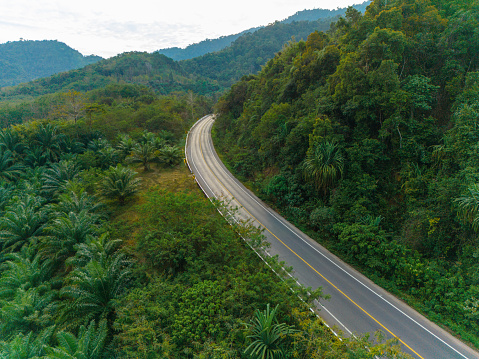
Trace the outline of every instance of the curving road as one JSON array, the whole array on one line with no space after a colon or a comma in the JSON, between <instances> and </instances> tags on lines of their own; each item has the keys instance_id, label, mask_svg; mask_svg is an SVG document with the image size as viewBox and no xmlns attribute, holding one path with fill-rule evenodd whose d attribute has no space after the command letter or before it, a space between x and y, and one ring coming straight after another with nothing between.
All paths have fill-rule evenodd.
<instances>
[{"instance_id":1,"label":"curving road","mask_svg":"<svg viewBox=\"0 0 479 359\"><path fill-rule=\"evenodd\" d=\"M329 294L332 300L319 302L320 315L331 327L340 329L345 335L351 335L381 330L389 337L397 337L402 345L403 350L414 357L428 359L478 359L479 354L396 298L339 259L299 230L265 204L239 182L224 166L215 151L211 137L211 131L214 121L214 116L208 115L199 120L191 129L188 135L185 152L188 165L199 185L209 198L231 200L231 205L239 208L237 216L243 219L252 219L254 223L265 228L265 234L271 245L268 251L270 255L277 255L294 269L294 275L301 284L314 289L321 286L324 294Z\"/></svg>"}]
</instances>

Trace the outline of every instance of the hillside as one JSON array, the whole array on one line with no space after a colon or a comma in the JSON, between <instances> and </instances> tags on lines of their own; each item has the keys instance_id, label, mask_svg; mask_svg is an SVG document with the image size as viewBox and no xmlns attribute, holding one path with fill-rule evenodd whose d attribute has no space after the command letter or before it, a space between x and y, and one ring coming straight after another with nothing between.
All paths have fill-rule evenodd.
<instances>
[{"instance_id":1,"label":"hillside","mask_svg":"<svg viewBox=\"0 0 479 359\"><path fill-rule=\"evenodd\" d=\"M212 94L221 88L213 81L186 72L179 64L163 55L156 53L151 54L136 52L119 55L76 70L65 72L36 80L10 88L2 88L0 95L0 101L30 99L42 95L71 90L84 92L103 87L109 84L120 83L131 83L144 85L150 87L160 94L168 94L175 91L192 91L199 94Z\"/></svg>"},{"instance_id":2,"label":"hillside","mask_svg":"<svg viewBox=\"0 0 479 359\"><path fill-rule=\"evenodd\" d=\"M255 32L241 36L228 47L220 51L192 59L179 62L186 71L200 75L215 80L224 87L228 87L244 75L253 74L259 71L263 65L277 53L288 41L306 39L311 32L328 30L331 24L336 18L328 18L328 19L313 21L301 21L285 24L278 21L263 28Z\"/></svg>"},{"instance_id":3,"label":"hillside","mask_svg":"<svg viewBox=\"0 0 479 359\"><path fill-rule=\"evenodd\" d=\"M80 68L99 61L103 58L96 56L85 56L61 42L48 40L42 41L17 41L0 44L0 87L11 86L30 81L38 78L47 77L57 73Z\"/></svg>"},{"instance_id":4,"label":"hillside","mask_svg":"<svg viewBox=\"0 0 479 359\"><path fill-rule=\"evenodd\" d=\"M185 48L174 47L170 48L162 49L158 50L157 52L177 61L189 59L196 57L202 56L208 53L219 51L231 45L235 40L244 35L256 31L261 27L259 27L246 30L240 33L221 37L214 39L207 39L195 44L190 45Z\"/></svg>"},{"instance_id":5,"label":"hillside","mask_svg":"<svg viewBox=\"0 0 479 359\"><path fill-rule=\"evenodd\" d=\"M479 347L479 264L478 260L479 202L479 163L477 152L479 105L479 1L433 0L429 1L397 0L374 0L364 15L351 9L329 31L312 33L305 41L291 42L255 75L242 78L217 104L215 127L215 143L232 169L263 198L299 227L374 280L407 301L441 325L455 332L458 337Z\"/></svg>"},{"instance_id":6,"label":"hillside","mask_svg":"<svg viewBox=\"0 0 479 359\"><path fill-rule=\"evenodd\" d=\"M221 37L216 39L209 39L190 45L185 48L180 48L176 47L157 50L158 52L178 61L182 60L186 60L202 56L206 54L222 50L228 47L239 38L245 35L253 33L265 27L262 26L246 30L240 33ZM306 10L300 11L293 15L279 22L286 24L289 24L296 21L308 21L315 22L319 20L331 19L345 14L347 8L339 8L335 10L319 9ZM353 5L354 8L362 12L364 12L370 1L365 2L357 5ZM293 34L291 36L299 37ZM289 38L284 41L288 41L291 38ZM279 51L279 47L275 52Z\"/></svg>"}]
</instances>

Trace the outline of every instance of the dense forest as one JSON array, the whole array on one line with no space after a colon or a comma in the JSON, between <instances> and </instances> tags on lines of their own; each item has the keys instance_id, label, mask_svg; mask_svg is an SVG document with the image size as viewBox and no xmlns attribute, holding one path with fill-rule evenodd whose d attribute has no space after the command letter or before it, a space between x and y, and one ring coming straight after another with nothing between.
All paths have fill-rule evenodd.
<instances>
[{"instance_id":1,"label":"dense forest","mask_svg":"<svg viewBox=\"0 0 479 359\"><path fill-rule=\"evenodd\" d=\"M290 42L255 75L245 76L222 97L216 107L215 141L233 171L244 179L258 194L313 237L380 284L407 301L434 321L450 329L464 340L479 346L479 253L478 248L479 210L479 165L477 153L479 110L479 1L429 0L374 0L364 15L352 8L326 32L314 32L304 41Z\"/></svg>"},{"instance_id":2,"label":"dense forest","mask_svg":"<svg viewBox=\"0 0 479 359\"><path fill-rule=\"evenodd\" d=\"M61 42L48 40L38 41L23 40L8 42L0 45L0 87L11 86L43 77L47 77L57 73L79 68L102 60L101 57L93 55L85 56Z\"/></svg>"}]
</instances>

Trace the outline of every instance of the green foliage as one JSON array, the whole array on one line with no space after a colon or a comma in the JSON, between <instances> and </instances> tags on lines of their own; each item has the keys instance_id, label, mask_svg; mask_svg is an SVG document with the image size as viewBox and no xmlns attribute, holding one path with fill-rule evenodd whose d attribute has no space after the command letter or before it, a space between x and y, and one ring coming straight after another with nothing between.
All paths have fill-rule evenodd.
<instances>
[{"instance_id":1,"label":"green foliage","mask_svg":"<svg viewBox=\"0 0 479 359\"><path fill-rule=\"evenodd\" d=\"M99 359L112 357L111 354L107 351L105 346L108 333L106 322L105 320L100 320L98 326L95 325L95 321L91 321L88 327L81 326L78 336L76 336L69 332L61 331L56 334L56 337L59 344L57 347L51 347L47 349L48 354L47 354L46 358L53 359Z\"/></svg>"},{"instance_id":2,"label":"green foliage","mask_svg":"<svg viewBox=\"0 0 479 359\"><path fill-rule=\"evenodd\" d=\"M92 63L98 62L101 58L97 56L83 56L77 51L58 41L31 41L27 40L25 41L14 41L5 43L0 45L1 53L0 61L2 68L0 82L0 87L10 86L29 81L37 78L46 77L61 72L82 67Z\"/></svg>"},{"instance_id":3,"label":"green foliage","mask_svg":"<svg viewBox=\"0 0 479 359\"><path fill-rule=\"evenodd\" d=\"M121 206L124 204L126 199L137 193L139 189L140 179L136 178L136 172L126 167L119 165L115 167L110 167L110 169L106 171L100 182L100 188L101 194L104 198L117 200Z\"/></svg>"},{"instance_id":4,"label":"green foliage","mask_svg":"<svg viewBox=\"0 0 479 359\"><path fill-rule=\"evenodd\" d=\"M290 326L288 326L284 323L278 323L276 316L278 305L271 311L269 304L268 304L266 309L262 312L258 310L255 313L255 317L252 324L248 327L251 334L247 337L253 342L245 349L244 353L255 359L267 359L284 358L286 357L285 342L289 336L297 332Z\"/></svg>"},{"instance_id":5,"label":"green foliage","mask_svg":"<svg viewBox=\"0 0 479 359\"><path fill-rule=\"evenodd\" d=\"M310 230L313 236L393 291L401 292L432 318L475 343L479 342L475 312L476 305L477 259L469 249L478 246L477 234L476 185L479 181L478 132L478 74L479 58L473 46L479 22L476 2L387 0L371 2L364 15L350 8L326 33L314 32L304 41L289 43L255 75L241 78L218 102L214 133L215 145L237 175L249 181L253 188L276 206L297 225ZM472 39L468 45L466 35Z\"/></svg>"}]
</instances>

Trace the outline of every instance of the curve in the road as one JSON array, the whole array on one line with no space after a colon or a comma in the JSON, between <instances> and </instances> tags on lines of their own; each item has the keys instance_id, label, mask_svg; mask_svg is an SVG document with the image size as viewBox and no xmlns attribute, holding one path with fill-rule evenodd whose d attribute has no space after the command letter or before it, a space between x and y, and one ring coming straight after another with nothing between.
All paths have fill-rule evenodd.
<instances>
[{"instance_id":1,"label":"curve in the road","mask_svg":"<svg viewBox=\"0 0 479 359\"><path fill-rule=\"evenodd\" d=\"M373 322L398 340L413 354L419 358L470 358L479 357L471 349L465 346L456 339L446 335L447 339L457 345L458 341L462 350L457 349L439 336L443 336L445 332L432 324L432 328L440 334L438 335L426 327L426 325L431 327L431 323L414 311L414 316L420 319L424 324L415 319L403 309L399 308L400 303L395 305L385 297L384 291L380 288L382 294L372 288L357 277L357 273L352 274L350 268L346 269L339 265L336 260L331 259L332 255L323 253L324 249L319 250L316 243L312 244L312 240L297 229L276 213L268 208L228 172L219 159L213 147L210 137L210 132L213 121L212 117L205 117L196 123L188 135L187 142L185 149L188 166L195 175L198 183L208 197L216 197L225 195L224 190L231 199L235 200L244 212L246 218L251 217L269 233L269 238L273 237L301 262L318 276L332 288L336 291ZM258 215L253 214L250 207L249 211L238 199L238 192L234 195L227 187L226 181L237 186L236 190L240 191L265 212L271 216L295 237L295 241L300 241L350 278L356 283L363 287L375 297L396 311L416 325L422 330L443 345L445 348L429 348L426 354L420 354L396 334L394 329L388 329L389 325L385 325L365 308L343 290L334 284L334 280L328 279L328 275L324 275L305 259L292 248L292 241L288 245L275 234L263 220L258 219ZM190 133L200 125L199 133L195 133L196 152L190 146ZM203 144L209 146L206 159ZM220 171L224 174L223 179L219 179ZM466 351L471 357L464 355L462 351ZM334 317L335 321L343 325L338 319ZM293 265L297 273L297 265ZM350 333L350 329L343 327ZM206 180L209 175L210 181ZM287 262L291 264L291 259ZM411 309L407 308L411 314Z\"/></svg>"}]
</instances>

